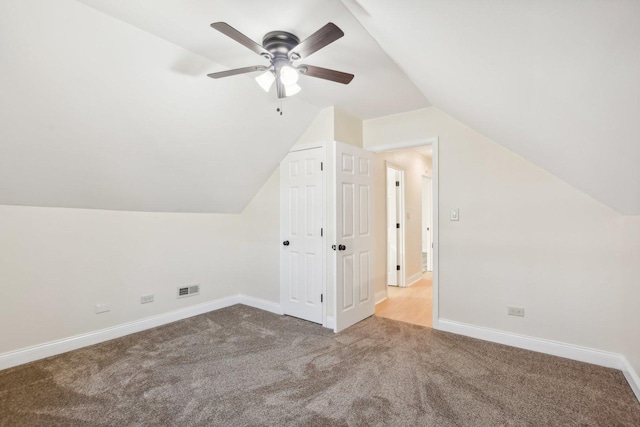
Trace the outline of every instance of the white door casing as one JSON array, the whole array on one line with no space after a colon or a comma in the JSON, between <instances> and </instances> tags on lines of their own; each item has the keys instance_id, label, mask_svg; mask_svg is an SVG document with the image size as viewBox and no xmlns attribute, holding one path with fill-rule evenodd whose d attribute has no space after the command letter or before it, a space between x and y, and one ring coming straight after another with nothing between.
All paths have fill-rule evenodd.
<instances>
[{"instance_id":1,"label":"white door casing","mask_svg":"<svg viewBox=\"0 0 640 427\"><path fill-rule=\"evenodd\" d=\"M321 229L324 229L323 219L325 206L324 195L324 181L321 163L324 159L324 148L314 148L289 153L281 163L280 169L281 231L281 301L283 313L289 315L317 323L323 323L323 303L321 299L325 281L324 257L325 245Z\"/></svg>"},{"instance_id":2,"label":"white door casing","mask_svg":"<svg viewBox=\"0 0 640 427\"><path fill-rule=\"evenodd\" d=\"M373 168L373 154L357 147L335 142L335 148L336 234L335 295L336 305L335 310L336 318L335 331L338 332L374 314L375 308L373 281L373 247L374 243L372 226Z\"/></svg>"}]
</instances>

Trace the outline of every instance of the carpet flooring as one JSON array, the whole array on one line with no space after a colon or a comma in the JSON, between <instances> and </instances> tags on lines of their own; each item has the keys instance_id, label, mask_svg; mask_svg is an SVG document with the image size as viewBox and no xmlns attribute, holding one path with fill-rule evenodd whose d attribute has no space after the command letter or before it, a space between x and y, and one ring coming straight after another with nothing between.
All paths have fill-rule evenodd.
<instances>
[{"instance_id":1,"label":"carpet flooring","mask_svg":"<svg viewBox=\"0 0 640 427\"><path fill-rule=\"evenodd\" d=\"M0 372L0 426L286 426L640 426L640 405L620 371L476 340L374 316L338 334L308 322L238 305Z\"/></svg>"}]
</instances>

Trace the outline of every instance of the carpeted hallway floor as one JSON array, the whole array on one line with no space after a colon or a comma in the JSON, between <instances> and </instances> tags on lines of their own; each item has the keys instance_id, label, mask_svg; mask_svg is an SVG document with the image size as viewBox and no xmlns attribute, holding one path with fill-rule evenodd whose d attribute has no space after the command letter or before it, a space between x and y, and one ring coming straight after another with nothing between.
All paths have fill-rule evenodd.
<instances>
[{"instance_id":1,"label":"carpeted hallway floor","mask_svg":"<svg viewBox=\"0 0 640 427\"><path fill-rule=\"evenodd\" d=\"M0 372L0 426L246 426L250 425L359 426L568 426L640 426L640 406L621 372L582 363L462 337L396 321L372 317L337 335L315 324L239 305Z\"/></svg>"}]
</instances>

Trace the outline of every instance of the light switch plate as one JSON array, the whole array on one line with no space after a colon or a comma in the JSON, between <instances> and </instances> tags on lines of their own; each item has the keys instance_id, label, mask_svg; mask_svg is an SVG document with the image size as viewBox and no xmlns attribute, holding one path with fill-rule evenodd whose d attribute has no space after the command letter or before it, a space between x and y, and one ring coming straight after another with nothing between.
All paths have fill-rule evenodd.
<instances>
[{"instance_id":1,"label":"light switch plate","mask_svg":"<svg viewBox=\"0 0 640 427\"><path fill-rule=\"evenodd\" d=\"M459 209L457 208L453 208L452 210L451 208L450 219L452 221L459 221Z\"/></svg>"}]
</instances>

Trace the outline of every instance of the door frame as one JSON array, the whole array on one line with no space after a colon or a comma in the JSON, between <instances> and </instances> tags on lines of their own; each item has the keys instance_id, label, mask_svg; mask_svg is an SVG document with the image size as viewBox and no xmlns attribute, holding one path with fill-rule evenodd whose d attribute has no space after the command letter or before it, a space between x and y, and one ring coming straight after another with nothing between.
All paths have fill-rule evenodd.
<instances>
[{"instance_id":1,"label":"door frame","mask_svg":"<svg viewBox=\"0 0 640 427\"><path fill-rule=\"evenodd\" d=\"M433 236L433 241L434 245L433 252L433 272L432 299L433 303L432 310L432 327L435 329L440 329L439 324L439 137L434 137L411 141L402 141L394 143L386 144L375 147L364 147L370 151L376 153L407 148L412 148L427 145L432 145L433 149L432 166L432 187Z\"/></svg>"},{"instance_id":2,"label":"door frame","mask_svg":"<svg viewBox=\"0 0 640 427\"><path fill-rule=\"evenodd\" d=\"M318 143L311 143L295 145L286 153L285 158L289 153L309 150L318 148L322 150L321 160L325 166L323 167L324 175L322 181L322 227L324 231L322 238L323 249L322 252L322 292L323 296L322 311L322 326L333 328L332 321L327 319L327 237L328 233L327 226L327 146L323 141ZM280 282L280 305L284 308L284 300L286 293L284 287L284 283L281 277ZM282 211L282 200L280 200L280 233L281 241L284 233L282 223L283 214ZM282 261L280 261L280 275L284 272ZM279 194L280 199L283 196Z\"/></svg>"},{"instance_id":3,"label":"door frame","mask_svg":"<svg viewBox=\"0 0 640 427\"><path fill-rule=\"evenodd\" d=\"M398 224L400 222L400 230L397 240L397 257L399 260L400 270L400 274L397 274L397 287L406 287L406 247L405 243L406 239L406 233L405 229L406 219L405 181L405 168L388 160L385 163L385 194L386 198L385 205L387 207L386 214L386 225L388 226L388 180L389 168L400 173L400 196L396 208ZM389 242L386 238L387 245L386 252L388 255L388 246ZM387 255L387 272L389 267L388 263L389 261Z\"/></svg>"}]
</instances>

